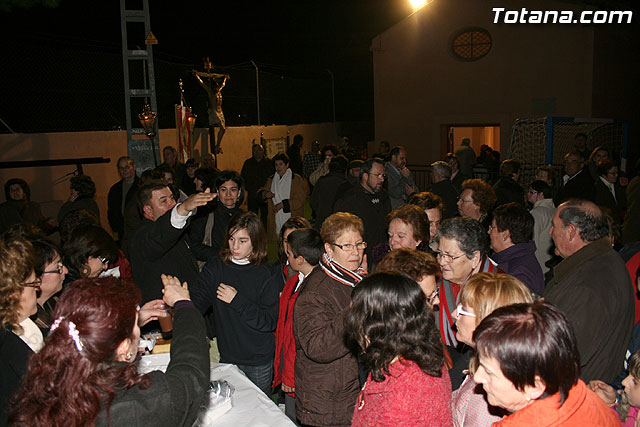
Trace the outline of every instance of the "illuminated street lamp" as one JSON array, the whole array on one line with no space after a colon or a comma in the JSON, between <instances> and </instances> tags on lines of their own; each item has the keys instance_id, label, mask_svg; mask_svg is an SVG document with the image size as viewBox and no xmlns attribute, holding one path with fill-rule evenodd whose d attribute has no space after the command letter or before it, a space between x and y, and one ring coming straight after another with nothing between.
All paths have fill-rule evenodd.
<instances>
[{"instance_id":1,"label":"illuminated street lamp","mask_svg":"<svg viewBox=\"0 0 640 427\"><path fill-rule=\"evenodd\" d=\"M415 11L419 9L425 5L426 4L426 0L410 0L410 2L414 10Z\"/></svg>"},{"instance_id":2,"label":"illuminated street lamp","mask_svg":"<svg viewBox=\"0 0 640 427\"><path fill-rule=\"evenodd\" d=\"M143 108L143 112L138 115L140 122L144 129L146 135L150 140L152 148L154 163L156 167L158 166L155 147L154 139L156 135L156 125L157 113L152 111L150 105L146 104Z\"/></svg>"}]
</instances>

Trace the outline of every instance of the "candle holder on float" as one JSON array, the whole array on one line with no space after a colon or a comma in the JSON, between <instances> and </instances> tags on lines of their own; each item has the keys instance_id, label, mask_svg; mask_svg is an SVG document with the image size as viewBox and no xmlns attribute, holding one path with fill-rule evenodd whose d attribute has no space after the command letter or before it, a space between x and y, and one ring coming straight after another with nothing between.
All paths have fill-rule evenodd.
<instances>
[{"instance_id":1,"label":"candle holder on float","mask_svg":"<svg viewBox=\"0 0 640 427\"><path fill-rule=\"evenodd\" d=\"M140 122L144 129L146 135L150 140L152 148L153 158L155 167L158 166L156 154L155 145L154 139L157 133L156 128L157 113L152 111L150 106L151 105L147 104L143 107L143 111L137 116Z\"/></svg>"}]
</instances>

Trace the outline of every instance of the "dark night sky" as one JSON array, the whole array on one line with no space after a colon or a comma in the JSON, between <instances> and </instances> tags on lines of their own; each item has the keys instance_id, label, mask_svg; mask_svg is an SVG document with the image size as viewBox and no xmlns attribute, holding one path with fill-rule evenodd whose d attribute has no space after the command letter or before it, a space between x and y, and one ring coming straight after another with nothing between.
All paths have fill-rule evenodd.
<instances>
[{"instance_id":1,"label":"dark night sky","mask_svg":"<svg viewBox=\"0 0 640 427\"><path fill-rule=\"evenodd\" d=\"M165 0L150 0L152 29L160 43L154 47L154 59L176 64L201 67L203 57L209 56L216 66L227 66L246 63L253 58L263 71L290 76L310 76L328 83L330 79L325 69L331 70L335 76L337 120L373 120L372 66L369 48L371 39L412 12L409 0L331 0L323 1L293 0L261 2L231 1L202 1L180 2ZM68 84L81 86L79 74L72 77L67 67L57 66L55 58L47 58L48 47L70 51L77 50L121 55L120 9L118 1L57 0L59 4L54 8L37 7L17 8L0 13L0 31L8 60L4 64L14 68L14 73L0 76L11 83L0 83L0 90L8 85L23 86L27 84L42 86L49 92L50 88ZM38 55L43 55L42 69L51 74L51 81L39 76L22 81L25 76L21 68L33 69ZM159 91L167 84L156 71ZM234 88L226 89L230 96L234 97ZM171 72L167 82L177 80ZM295 116L280 120L296 121ZM131 2L129 8L135 8L137 2ZM10 87L4 93L15 90Z\"/></svg>"},{"instance_id":2,"label":"dark night sky","mask_svg":"<svg viewBox=\"0 0 640 427\"><path fill-rule=\"evenodd\" d=\"M233 75L224 91L225 114L230 125L255 124L255 79L249 60L256 60L261 70L261 106L264 110L263 123L305 123L331 120L330 78L327 69L335 75L336 117L338 121L373 121L373 88L372 61L369 47L372 38L413 12L408 0L284 0L252 2L233 0L225 2L211 0L183 2L168 0L150 0L152 29L159 41L154 50L161 127L173 127L171 109L176 100L178 79L182 77L193 105L204 109L205 96L187 72L193 67L202 68L202 57L209 56L216 66L241 66L222 70ZM0 67L0 90L4 102L0 104L0 117L13 124L17 131L70 130L82 130L92 126L77 123L78 117L68 113L79 105L93 107L95 117L106 118L94 128L106 129L121 127L124 119L119 0L0 0L0 33L4 67ZM55 9L39 6L1 11L6 2L29 3L57 2ZM584 0L575 3L594 3L609 9L631 5L630 1L607 0ZM39 117L38 126L31 128L34 116ZM128 2L130 8L136 8L134 2Z\"/></svg>"}]
</instances>

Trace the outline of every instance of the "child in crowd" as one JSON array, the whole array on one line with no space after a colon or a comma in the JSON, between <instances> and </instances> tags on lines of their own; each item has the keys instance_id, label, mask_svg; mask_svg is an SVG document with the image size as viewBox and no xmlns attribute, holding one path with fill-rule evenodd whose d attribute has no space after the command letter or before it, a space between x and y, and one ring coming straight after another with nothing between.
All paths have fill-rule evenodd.
<instances>
[{"instance_id":1,"label":"child in crowd","mask_svg":"<svg viewBox=\"0 0 640 427\"><path fill-rule=\"evenodd\" d=\"M298 273L288 279L281 294L278 322L276 332L276 350L274 362L274 379L272 387L276 387L281 384L281 388L285 395L285 413L292 421L296 423L295 394L294 367L296 354L296 349L293 331L293 310L299 291L304 284L304 280L318 264L324 252L324 245L319 232L313 229L299 229L288 233L287 256L289 262L288 267Z\"/></svg>"},{"instance_id":2,"label":"child in crowd","mask_svg":"<svg viewBox=\"0 0 640 427\"><path fill-rule=\"evenodd\" d=\"M278 236L278 260L272 265L273 273L281 280L278 280L278 288L280 292L282 292L286 283L292 276L296 276L298 272L291 269L287 258L288 244L288 237L291 232L298 229L302 229L311 228L311 225L307 219L303 217L298 216L289 218L283 225Z\"/></svg>"},{"instance_id":3,"label":"child in crowd","mask_svg":"<svg viewBox=\"0 0 640 427\"><path fill-rule=\"evenodd\" d=\"M203 315L212 309L221 362L235 364L246 374L249 379L268 395L270 395L273 372L273 357L275 348L274 333L276 327L278 312L278 290L277 283L271 279L271 270L266 261L267 256L265 231L259 218L252 211L232 216L227 231L224 247L219 256L211 259L204 267L195 285L190 288L191 300Z\"/></svg>"},{"instance_id":4,"label":"child in crowd","mask_svg":"<svg viewBox=\"0 0 640 427\"><path fill-rule=\"evenodd\" d=\"M615 410L622 423L622 427L633 427L637 426L640 420L638 416L640 409L640 351L635 351L628 360L628 374L622 382L623 390L616 391L614 388L599 380L591 381L589 385L592 390L602 398L605 403Z\"/></svg>"}]
</instances>

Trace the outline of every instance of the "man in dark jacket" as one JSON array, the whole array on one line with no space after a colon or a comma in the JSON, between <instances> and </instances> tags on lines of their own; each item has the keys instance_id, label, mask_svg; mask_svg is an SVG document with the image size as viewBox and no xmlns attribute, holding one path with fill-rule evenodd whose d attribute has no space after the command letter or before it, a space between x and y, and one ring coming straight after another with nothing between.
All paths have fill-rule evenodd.
<instances>
[{"instance_id":1,"label":"man in dark jacket","mask_svg":"<svg viewBox=\"0 0 640 427\"><path fill-rule=\"evenodd\" d=\"M459 216L457 206L457 202L459 195L450 180L451 172L451 167L445 161L439 161L432 163L432 184L428 191L439 196L442 200L444 204L444 219Z\"/></svg>"},{"instance_id":2,"label":"man in dark jacket","mask_svg":"<svg viewBox=\"0 0 640 427\"><path fill-rule=\"evenodd\" d=\"M376 245L387 241L387 236L385 220L386 216L391 210L391 203L387 193L382 188L385 177L385 169L382 160L374 158L364 162L361 168L360 185L345 192L343 196L335 202L333 212L349 212L357 216L363 221L364 229L364 239L367 243L367 258L371 260L371 251Z\"/></svg>"},{"instance_id":3,"label":"man in dark jacket","mask_svg":"<svg viewBox=\"0 0 640 427\"><path fill-rule=\"evenodd\" d=\"M334 157L329 165L329 173L319 179L313 189L310 202L312 208L316 214L315 229L320 230L325 219L334 212L333 209L336 197L339 193L339 189L346 189L348 185L346 176L346 172L348 165L348 161L344 155L339 155Z\"/></svg>"},{"instance_id":4,"label":"man in dark jacket","mask_svg":"<svg viewBox=\"0 0 640 427\"><path fill-rule=\"evenodd\" d=\"M460 171L460 164L458 159L456 155L452 153L448 153L444 160L448 163L451 168L451 175L450 179L452 183L458 194L462 194L462 183L466 180L471 178Z\"/></svg>"},{"instance_id":5,"label":"man in dark jacket","mask_svg":"<svg viewBox=\"0 0 640 427\"><path fill-rule=\"evenodd\" d=\"M496 207L513 202L524 206L524 190L518 183L520 168L520 162L514 159L508 159L503 161L499 170L500 178L493 187L497 197Z\"/></svg>"},{"instance_id":6,"label":"man in dark jacket","mask_svg":"<svg viewBox=\"0 0 640 427\"><path fill-rule=\"evenodd\" d=\"M570 152L565 155L564 164L565 175L563 177L563 183L554 200L556 206L572 198L590 200L594 200L594 190L593 181L589 173L585 168L580 154L576 152Z\"/></svg>"},{"instance_id":7,"label":"man in dark jacket","mask_svg":"<svg viewBox=\"0 0 640 427\"><path fill-rule=\"evenodd\" d=\"M274 174L274 169L273 162L269 159L265 157L264 150L262 145L254 144L252 148L252 157L245 161L241 171L241 175L245 183L245 188L247 193L248 209L258 214L264 223L266 223L267 213L267 205L258 198L257 194L259 189L265 185L267 179Z\"/></svg>"},{"instance_id":8,"label":"man in dark jacket","mask_svg":"<svg viewBox=\"0 0 640 427\"><path fill-rule=\"evenodd\" d=\"M545 299L563 311L572 325L576 336L581 365L581 378L586 382L596 378L608 383L613 381L623 365L628 342L631 337L634 319L634 290L623 260L612 248L608 237L609 229L605 215L594 203L582 200L573 200L560 205L553 216L551 232L556 248L556 254L565 259L554 268L554 278L548 283L544 293Z\"/></svg>"},{"instance_id":9,"label":"man in dark jacket","mask_svg":"<svg viewBox=\"0 0 640 427\"><path fill-rule=\"evenodd\" d=\"M142 304L154 299L162 298L162 289L161 274L171 275L189 283L195 283L198 277L198 268L185 240L187 223L190 216L194 214L198 206L202 206L215 198L215 194L208 192L197 193L186 199L183 203L176 205L173 195L169 187L164 183L153 181L139 188L138 201L144 217L142 223L133 234L129 246L130 261L134 280L142 295Z\"/></svg>"},{"instance_id":10,"label":"man in dark jacket","mask_svg":"<svg viewBox=\"0 0 640 427\"><path fill-rule=\"evenodd\" d=\"M124 215L125 205L133 198L137 191L139 179L136 174L136 166L134 160L127 156L123 156L118 159L117 166L121 179L110 188L108 195L108 209L107 213L109 224L112 230L117 233L117 241L121 243L124 235Z\"/></svg>"}]
</instances>

